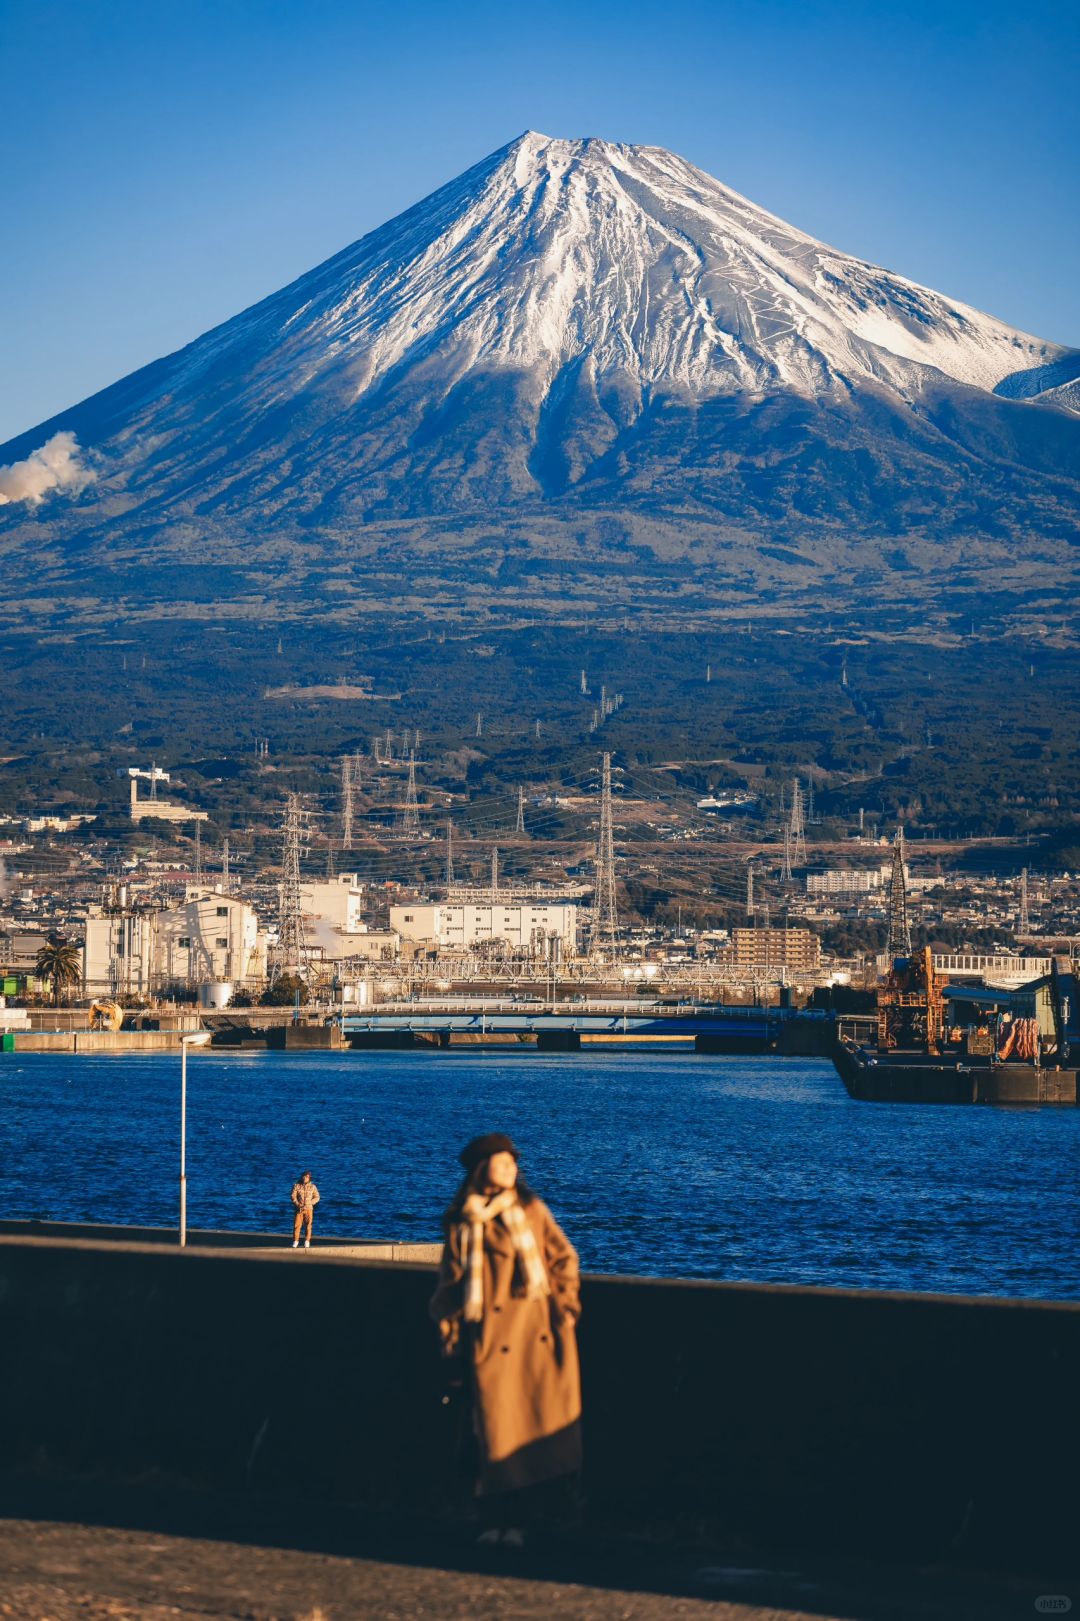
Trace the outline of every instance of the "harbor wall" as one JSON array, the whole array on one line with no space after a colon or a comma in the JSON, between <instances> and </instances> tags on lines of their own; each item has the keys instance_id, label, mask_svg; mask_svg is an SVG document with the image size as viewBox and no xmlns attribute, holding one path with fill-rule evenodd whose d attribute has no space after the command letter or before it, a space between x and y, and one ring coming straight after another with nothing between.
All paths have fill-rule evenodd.
<instances>
[{"instance_id":1,"label":"harbor wall","mask_svg":"<svg viewBox=\"0 0 1080 1621\"><path fill-rule=\"evenodd\" d=\"M1074 1557L1080 1305L590 1276L584 1281L581 1341L585 1394L587 1516L599 1525L633 1534L766 1539L770 1544L988 1561L1015 1569L1066 1568ZM0 1300L15 1331L0 1337L0 1388L4 1393L4 1470L9 1480L30 1475L288 1494L302 1477L309 1495L419 1513L461 1513L465 1500L455 1471L455 1415L442 1404L441 1371L425 1309L433 1277L430 1268L278 1251L259 1253L0 1235Z\"/></svg>"},{"instance_id":2,"label":"harbor wall","mask_svg":"<svg viewBox=\"0 0 1080 1621\"><path fill-rule=\"evenodd\" d=\"M7 1033L4 1038L3 1051L21 1054L36 1053L64 1053L84 1055L125 1054L171 1051L179 1052L184 1034L180 1030L96 1031L84 1029L72 1031L18 1030Z\"/></svg>"}]
</instances>

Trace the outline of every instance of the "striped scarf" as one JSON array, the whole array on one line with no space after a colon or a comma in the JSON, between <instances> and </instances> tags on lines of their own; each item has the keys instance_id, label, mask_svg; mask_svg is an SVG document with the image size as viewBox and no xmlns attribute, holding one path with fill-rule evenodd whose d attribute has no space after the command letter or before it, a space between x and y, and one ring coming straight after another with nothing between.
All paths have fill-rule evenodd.
<instances>
[{"instance_id":1,"label":"striped scarf","mask_svg":"<svg viewBox=\"0 0 1080 1621\"><path fill-rule=\"evenodd\" d=\"M461 1248L465 1279L464 1320L476 1323L482 1321L484 1309L484 1226L499 1218L510 1237L525 1285L524 1294L526 1299L539 1299L550 1294L550 1286L533 1231L514 1190L507 1190L488 1200L477 1194L469 1195L462 1208Z\"/></svg>"}]
</instances>

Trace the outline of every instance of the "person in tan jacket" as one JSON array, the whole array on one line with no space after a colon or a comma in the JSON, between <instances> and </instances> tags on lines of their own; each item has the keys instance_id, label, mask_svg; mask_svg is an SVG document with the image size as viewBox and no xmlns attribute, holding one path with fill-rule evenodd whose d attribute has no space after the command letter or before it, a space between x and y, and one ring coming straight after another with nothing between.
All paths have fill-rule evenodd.
<instances>
[{"instance_id":1,"label":"person in tan jacket","mask_svg":"<svg viewBox=\"0 0 1080 1621\"><path fill-rule=\"evenodd\" d=\"M298 1248L302 1226L307 1228L304 1243L305 1249L310 1247L312 1232L314 1207L320 1200L319 1190L313 1181L310 1170L305 1170L291 1189L291 1201L294 1208L293 1249Z\"/></svg>"},{"instance_id":2,"label":"person in tan jacket","mask_svg":"<svg viewBox=\"0 0 1080 1621\"><path fill-rule=\"evenodd\" d=\"M548 1208L518 1177L518 1151L508 1136L495 1132L471 1140L460 1157L466 1176L444 1217L445 1240L437 1288L429 1306L447 1356L460 1358L464 1382L471 1395L475 1492L487 1499L489 1526L481 1538L514 1546L523 1542L522 1522L534 1516L537 1487L578 1475L581 1465L581 1390L575 1327L580 1314L578 1255Z\"/></svg>"}]
</instances>

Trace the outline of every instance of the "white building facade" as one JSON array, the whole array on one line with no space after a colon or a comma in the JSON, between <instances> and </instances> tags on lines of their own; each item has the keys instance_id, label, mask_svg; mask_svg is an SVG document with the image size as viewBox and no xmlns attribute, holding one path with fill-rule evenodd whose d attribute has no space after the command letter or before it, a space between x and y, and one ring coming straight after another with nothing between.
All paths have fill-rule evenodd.
<instances>
[{"instance_id":1,"label":"white building facade","mask_svg":"<svg viewBox=\"0 0 1080 1621\"><path fill-rule=\"evenodd\" d=\"M253 985L261 983L266 973L266 940L253 909L243 901L213 888L189 886L182 901L162 910L129 906L124 902L96 910L87 917L84 953L84 988L87 995L147 995L171 985L193 987L216 980Z\"/></svg>"},{"instance_id":2,"label":"white building facade","mask_svg":"<svg viewBox=\"0 0 1080 1621\"><path fill-rule=\"evenodd\" d=\"M576 953L578 936L577 905L567 902L496 900L488 902L413 903L390 907L390 928L407 941L436 943L442 950L468 953L500 941L516 953L526 952L543 959Z\"/></svg>"}]
</instances>

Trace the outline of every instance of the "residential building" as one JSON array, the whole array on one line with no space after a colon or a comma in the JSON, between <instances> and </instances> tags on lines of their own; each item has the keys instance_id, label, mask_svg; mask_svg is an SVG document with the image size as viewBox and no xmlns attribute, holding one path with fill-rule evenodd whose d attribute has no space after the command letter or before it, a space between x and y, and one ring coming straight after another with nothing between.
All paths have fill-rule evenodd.
<instances>
[{"instance_id":1,"label":"residential building","mask_svg":"<svg viewBox=\"0 0 1080 1621\"><path fill-rule=\"evenodd\" d=\"M782 969L793 972L814 972L819 968L821 957L820 940L816 934L804 928L785 929L758 927L745 927L732 930L734 965L739 968L770 971Z\"/></svg>"},{"instance_id":2,"label":"residential building","mask_svg":"<svg viewBox=\"0 0 1080 1621\"><path fill-rule=\"evenodd\" d=\"M890 871L889 867L866 869L831 869L821 873L806 875L806 889L808 895L852 895L865 894L887 887Z\"/></svg>"}]
</instances>

